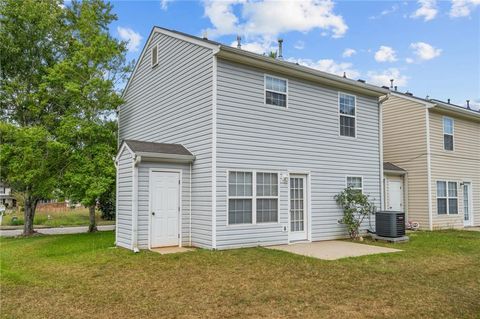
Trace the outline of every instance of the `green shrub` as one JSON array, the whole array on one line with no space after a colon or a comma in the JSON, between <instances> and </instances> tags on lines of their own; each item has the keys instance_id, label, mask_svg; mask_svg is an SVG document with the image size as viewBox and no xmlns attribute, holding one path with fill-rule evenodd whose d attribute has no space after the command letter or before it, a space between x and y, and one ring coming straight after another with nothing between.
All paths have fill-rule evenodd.
<instances>
[{"instance_id":1,"label":"green shrub","mask_svg":"<svg viewBox=\"0 0 480 319\"><path fill-rule=\"evenodd\" d=\"M369 201L369 196L363 194L361 191L350 188L352 187L348 187L334 197L338 205L343 209L344 215L340 222L346 225L349 235L353 239L357 239L359 235L359 229L365 217L369 215L374 213L376 208L374 204Z\"/></svg>"}]
</instances>

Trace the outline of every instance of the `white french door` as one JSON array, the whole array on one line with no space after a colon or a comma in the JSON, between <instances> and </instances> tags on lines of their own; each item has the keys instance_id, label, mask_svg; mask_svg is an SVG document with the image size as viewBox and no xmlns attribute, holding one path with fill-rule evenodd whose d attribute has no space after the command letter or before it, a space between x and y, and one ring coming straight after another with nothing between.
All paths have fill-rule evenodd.
<instances>
[{"instance_id":1,"label":"white french door","mask_svg":"<svg viewBox=\"0 0 480 319\"><path fill-rule=\"evenodd\" d=\"M289 241L296 241L307 240L308 215L307 194L307 179L306 175L290 175L289 182L290 203L289 204Z\"/></svg>"}]
</instances>

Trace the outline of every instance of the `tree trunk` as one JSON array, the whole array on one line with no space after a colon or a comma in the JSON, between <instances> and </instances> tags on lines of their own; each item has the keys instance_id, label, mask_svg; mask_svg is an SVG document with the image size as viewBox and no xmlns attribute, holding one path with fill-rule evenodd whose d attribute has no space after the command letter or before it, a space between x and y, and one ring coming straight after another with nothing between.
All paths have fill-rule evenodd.
<instances>
[{"instance_id":1,"label":"tree trunk","mask_svg":"<svg viewBox=\"0 0 480 319\"><path fill-rule=\"evenodd\" d=\"M89 206L89 227L88 232L96 232L97 230L96 222L95 217L95 212L96 204Z\"/></svg>"},{"instance_id":2,"label":"tree trunk","mask_svg":"<svg viewBox=\"0 0 480 319\"><path fill-rule=\"evenodd\" d=\"M34 219L37 202L39 202L35 199L30 198L32 197L27 196L25 200L24 215L24 226L23 235L25 236L29 236L35 233L33 226Z\"/></svg>"}]
</instances>

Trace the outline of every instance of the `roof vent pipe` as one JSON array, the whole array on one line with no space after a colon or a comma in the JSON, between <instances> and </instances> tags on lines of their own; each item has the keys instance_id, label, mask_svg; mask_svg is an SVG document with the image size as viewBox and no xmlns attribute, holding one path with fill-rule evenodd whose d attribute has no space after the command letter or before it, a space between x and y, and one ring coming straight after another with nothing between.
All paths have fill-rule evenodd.
<instances>
[{"instance_id":1,"label":"roof vent pipe","mask_svg":"<svg viewBox=\"0 0 480 319\"><path fill-rule=\"evenodd\" d=\"M206 30L204 30L202 36L202 37L204 40L208 40L208 34Z\"/></svg>"},{"instance_id":2,"label":"roof vent pipe","mask_svg":"<svg viewBox=\"0 0 480 319\"><path fill-rule=\"evenodd\" d=\"M240 49L241 49L241 38L238 34L237 36L237 48Z\"/></svg>"},{"instance_id":3,"label":"roof vent pipe","mask_svg":"<svg viewBox=\"0 0 480 319\"><path fill-rule=\"evenodd\" d=\"M397 86L394 86L394 90L397 91Z\"/></svg>"},{"instance_id":4,"label":"roof vent pipe","mask_svg":"<svg viewBox=\"0 0 480 319\"><path fill-rule=\"evenodd\" d=\"M343 72L343 78L347 78L346 73L347 72Z\"/></svg>"},{"instance_id":5,"label":"roof vent pipe","mask_svg":"<svg viewBox=\"0 0 480 319\"><path fill-rule=\"evenodd\" d=\"M278 59L283 60L283 39L279 38L278 41Z\"/></svg>"},{"instance_id":6,"label":"roof vent pipe","mask_svg":"<svg viewBox=\"0 0 480 319\"><path fill-rule=\"evenodd\" d=\"M467 109L470 109L470 103L469 105L470 101L471 100L466 100L467 105Z\"/></svg>"},{"instance_id":7,"label":"roof vent pipe","mask_svg":"<svg viewBox=\"0 0 480 319\"><path fill-rule=\"evenodd\" d=\"M447 101L448 104L450 104L450 98L448 98Z\"/></svg>"},{"instance_id":8,"label":"roof vent pipe","mask_svg":"<svg viewBox=\"0 0 480 319\"><path fill-rule=\"evenodd\" d=\"M395 87L393 86L394 80L395 79L390 79L391 84L390 87L391 88ZM396 90L396 89L395 88L395 90Z\"/></svg>"}]
</instances>

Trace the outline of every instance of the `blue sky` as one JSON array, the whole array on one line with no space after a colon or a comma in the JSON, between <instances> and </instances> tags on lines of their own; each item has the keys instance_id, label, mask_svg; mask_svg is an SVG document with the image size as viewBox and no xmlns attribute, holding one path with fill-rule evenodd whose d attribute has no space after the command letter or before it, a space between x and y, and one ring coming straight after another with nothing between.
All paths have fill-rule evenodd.
<instances>
[{"instance_id":1,"label":"blue sky","mask_svg":"<svg viewBox=\"0 0 480 319\"><path fill-rule=\"evenodd\" d=\"M137 59L152 27L156 25L200 36L206 33L208 38L233 46L237 34L241 35L244 49L260 53L277 50L276 40L280 37L284 39L284 59L341 75L345 71L348 77L356 79L360 78L377 85L389 85L389 79L393 78L401 91L409 91L420 97L428 96L444 100L451 98L454 103L465 105L465 100L470 99L474 108L480 108L480 0L462 0L440 1L431 0L409 1L332 1L326 0L272 1L227 0L221 1L190 1L154 0L148 1L113 1L114 11L118 16L118 20L110 26L112 35L129 42L128 59Z\"/></svg>"}]
</instances>

